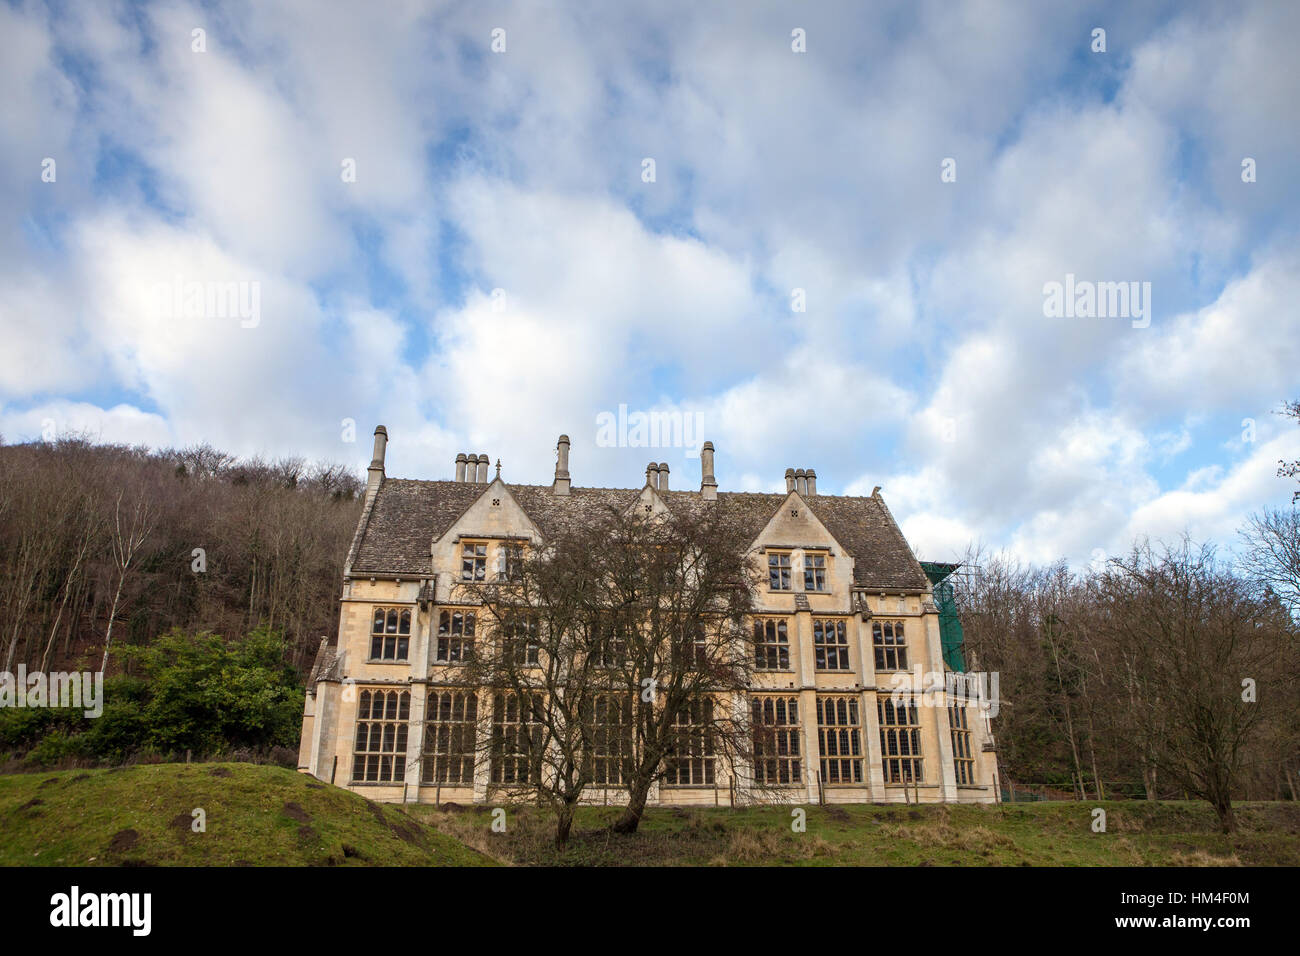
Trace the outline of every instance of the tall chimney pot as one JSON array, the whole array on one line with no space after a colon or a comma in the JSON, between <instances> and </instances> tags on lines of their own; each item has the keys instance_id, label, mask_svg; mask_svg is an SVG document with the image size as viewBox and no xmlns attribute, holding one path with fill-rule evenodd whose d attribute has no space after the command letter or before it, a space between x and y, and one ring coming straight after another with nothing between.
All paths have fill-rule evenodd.
<instances>
[{"instance_id":1,"label":"tall chimney pot","mask_svg":"<svg viewBox=\"0 0 1300 956\"><path fill-rule=\"evenodd\" d=\"M669 490L669 466L665 461L658 464L659 480L659 490L665 492Z\"/></svg>"},{"instance_id":2,"label":"tall chimney pot","mask_svg":"<svg viewBox=\"0 0 1300 956\"><path fill-rule=\"evenodd\" d=\"M386 426L380 425L376 427L374 434L374 440L373 457L369 468L377 468L382 472L384 468L386 451L386 445L388 437Z\"/></svg>"},{"instance_id":3,"label":"tall chimney pot","mask_svg":"<svg viewBox=\"0 0 1300 956\"><path fill-rule=\"evenodd\" d=\"M794 474L795 482L795 489L801 496L806 495L806 474L804 469L800 468L795 470Z\"/></svg>"},{"instance_id":4,"label":"tall chimney pot","mask_svg":"<svg viewBox=\"0 0 1300 956\"><path fill-rule=\"evenodd\" d=\"M486 483L488 480L488 468L490 461L489 456L485 453L480 453L478 458L477 475L476 479L478 483Z\"/></svg>"},{"instance_id":5,"label":"tall chimney pot","mask_svg":"<svg viewBox=\"0 0 1300 956\"><path fill-rule=\"evenodd\" d=\"M646 473L646 483L652 489L658 490L658 465L653 461L647 464Z\"/></svg>"},{"instance_id":6,"label":"tall chimney pot","mask_svg":"<svg viewBox=\"0 0 1300 956\"><path fill-rule=\"evenodd\" d=\"M455 461L455 482L464 482L465 478L467 459L466 454L462 452L457 454Z\"/></svg>"},{"instance_id":7,"label":"tall chimney pot","mask_svg":"<svg viewBox=\"0 0 1300 956\"><path fill-rule=\"evenodd\" d=\"M374 433L374 444L372 461L368 468L366 495L368 501L374 496L385 475L385 465L386 445L388 437L386 427L378 424Z\"/></svg>"},{"instance_id":8,"label":"tall chimney pot","mask_svg":"<svg viewBox=\"0 0 1300 956\"><path fill-rule=\"evenodd\" d=\"M787 493L793 492L795 489L795 472L793 468L787 468L785 475Z\"/></svg>"},{"instance_id":9,"label":"tall chimney pot","mask_svg":"<svg viewBox=\"0 0 1300 956\"><path fill-rule=\"evenodd\" d=\"M714 447L711 441L706 441L703 445L701 451L702 478L701 495L706 500L717 500L717 483L714 471Z\"/></svg>"},{"instance_id":10,"label":"tall chimney pot","mask_svg":"<svg viewBox=\"0 0 1300 956\"><path fill-rule=\"evenodd\" d=\"M557 444L557 459L553 487L553 493L557 495L569 495L571 484L569 468L570 441L568 435L562 434L559 438Z\"/></svg>"},{"instance_id":11,"label":"tall chimney pot","mask_svg":"<svg viewBox=\"0 0 1300 956\"><path fill-rule=\"evenodd\" d=\"M807 469L806 474L807 494L810 496L814 496L817 494L816 489L816 475L814 469Z\"/></svg>"}]
</instances>

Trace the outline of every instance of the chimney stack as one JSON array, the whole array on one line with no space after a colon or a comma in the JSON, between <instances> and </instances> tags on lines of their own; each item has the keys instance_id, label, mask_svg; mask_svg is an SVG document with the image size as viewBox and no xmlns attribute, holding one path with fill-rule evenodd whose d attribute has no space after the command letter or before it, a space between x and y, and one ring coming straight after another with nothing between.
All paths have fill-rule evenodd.
<instances>
[{"instance_id":1,"label":"chimney stack","mask_svg":"<svg viewBox=\"0 0 1300 956\"><path fill-rule=\"evenodd\" d=\"M467 458L466 470L462 480L472 483L476 481L478 458L477 454L469 454Z\"/></svg>"},{"instance_id":2,"label":"chimney stack","mask_svg":"<svg viewBox=\"0 0 1300 956\"><path fill-rule=\"evenodd\" d=\"M701 453L702 475L701 495L704 500L716 500L718 487L714 472L714 447L711 441L706 441L702 447Z\"/></svg>"},{"instance_id":3,"label":"chimney stack","mask_svg":"<svg viewBox=\"0 0 1300 956\"><path fill-rule=\"evenodd\" d=\"M658 484L658 465L653 461L647 464L646 473L646 482L649 487L657 490Z\"/></svg>"},{"instance_id":4,"label":"chimney stack","mask_svg":"<svg viewBox=\"0 0 1300 956\"><path fill-rule=\"evenodd\" d=\"M374 433L374 445L372 462L369 464L366 494L368 499L372 497L385 476L385 465L386 445L388 437L386 427L378 424Z\"/></svg>"},{"instance_id":5,"label":"chimney stack","mask_svg":"<svg viewBox=\"0 0 1300 956\"><path fill-rule=\"evenodd\" d=\"M466 454L462 452L457 455L455 461L455 482L464 482L466 472L467 458Z\"/></svg>"},{"instance_id":6,"label":"chimney stack","mask_svg":"<svg viewBox=\"0 0 1300 956\"><path fill-rule=\"evenodd\" d=\"M559 438L557 445L557 459L553 487L553 493L557 495L569 495L571 485L569 467L570 441L567 435L562 434Z\"/></svg>"},{"instance_id":7,"label":"chimney stack","mask_svg":"<svg viewBox=\"0 0 1300 956\"><path fill-rule=\"evenodd\" d=\"M806 474L804 469L800 468L795 470L794 474L795 484L795 489L801 496L805 496L807 492L806 483Z\"/></svg>"},{"instance_id":8,"label":"chimney stack","mask_svg":"<svg viewBox=\"0 0 1300 956\"><path fill-rule=\"evenodd\" d=\"M489 456L485 453L480 453L478 458L477 475L476 481L481 484L488 482L488 468L490 461Z\"/></svg>"},{"instance_id":9,"label":"chimney stack","mask_svg":"<svg viewBox=\"0 0 1300 956\"><path fill-rule=\"evenodd\" d=\"M806 470L807 496L816 496L816 477L815 470L810 468Z\"/></svg>"},{"instance_id":10,"label":"chimney stack","mask_svg":"<svg viewBox=\"0 0 1300 956\"><path fill-rule=\"evenodd\" d=\"M787 493L793 492L795 489L795 473L793 468L787 468L785 475Z\"/></svg>"},{"instance_id":11,"label":"chimney stack","mask_svg":"<svg viewBox=\"0 0 1300 956\"><path fill-rule=\"evenodd\" d=\"M659 491L666 492L669 490L669 465L665 462L661 462L658 467L659 479Z\"/></svg>"}]
</instances>

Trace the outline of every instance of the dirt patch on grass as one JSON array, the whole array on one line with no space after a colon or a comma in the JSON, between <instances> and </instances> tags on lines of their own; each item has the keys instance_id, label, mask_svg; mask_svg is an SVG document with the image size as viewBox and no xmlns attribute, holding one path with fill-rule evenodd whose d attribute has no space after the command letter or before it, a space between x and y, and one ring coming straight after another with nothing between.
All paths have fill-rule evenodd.
<instances>
[{"instance_id":1,"label":"dirt patch on grass","mask_svg":"<svg viewBox=\"0 0 1300 956\"><path fill-rule=\"evenodd\" d=\"M225 767L216 766L211 768L209 772L212 776L219 777L229 777L233 776L232 771Z\"/></svg>"},{"instance_id":2,"label":"dirt patch on grass","mask_svg":"<svg viewBox=\"0 0 1300 956\"><path fill-rule=\"evenodd\" d=\"M397 819L388 822L390 830L400 839L409 844L416 845L422 845L424 841L421 829L415 822L399 815Z\"/></svg>"},{"instance_id":3,"label":"dirt patch on grass","mask_svg":"<svg viewBox=\"0 0 1300 956\"><path fill-rule=\"evenodd\" d=\"M190 835L192 831L192 824L193 818L191 814L183 812L173 818L169 823L169 828L178 832L182 837L186 837Z\"/></svg>"},{"instance_id":4,"label":"dirt patch on grass","mask_svg":"<svg viewBox=\"0 0 1300 956\"><path fill-rule=\"evenodd\" d=\"M117 853L124 852L134 849L137 845L139 841L139 835L137 831L133 829L126 829L116 832L111 839L108 847L109 851Z\"/></svg>"},{"instance_id":5,"label":"dirt patch on grass","mask_svg":"<svg viewBox=\"0 0 1300 956\"><path fill-rule=\"evenodd\" d=\"M86 780L91 779L91 775L86 773L82 773L69 778L66 782L70 784L80 782Z\"/></svg>"},{"instance_id":6,"label":"dirt patch on grass","mask_svg":"<svg viewBox=\"0 0 1300 956\"><path fill-rule=\"evenodd\" d=\"M35 808L43 804L44 802L40 797L34 797L17 808L19 811L23 811Z\"/></svg>"},{"instance_id":7,"label":"dirt patch on grass","mask_svg":"<svg viewBox=\"0 0 1300 956\"><path fill-rule=\"evenodd\" d=\"M382 808L375 802L368 799L366 801L367 808L380 824L386 827L389 825Z\"/></svg>"},{"instance_id":8,"label":"dirt patch on grass","mask_svg":"<svg viewBox=\"0 0 1300 956\"><path fill-rule=\"evenodd\" d=\"M367 807L378 822L389 830L402 841L412 845L425 845L424 834L419 824L400 811L394 811L390 814L386 814L383 808L374 801L366 800Z\"/></svg>"},{"instance_id":9,"label":"dirt patch on grass","mask_svg":"<svg viewBox=\"0 0 1300 956\"><path fill-rule=\"evenodd\" d=\"M282 809L282 813L291 819L301 823L309 823L312 817L296 802L289 801L285 803Z\"/></svg>"}]
</instances>

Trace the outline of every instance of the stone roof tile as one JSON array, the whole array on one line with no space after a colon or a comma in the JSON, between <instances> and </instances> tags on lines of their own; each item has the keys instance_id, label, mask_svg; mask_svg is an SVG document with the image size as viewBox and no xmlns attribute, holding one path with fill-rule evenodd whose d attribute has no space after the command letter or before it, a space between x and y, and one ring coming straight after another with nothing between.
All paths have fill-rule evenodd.
<instances>
[{"instance_id":1,"label":"stone roof tile","mask_svg":"<svg viewBox=\"0 0 1300 956\"><path fill-rule=\"evenodd\" d=\"M355 575L383 573L416 574L432 573L430 548L485 491L488 485L466 482L383 479L366 522L351 571ZM855 584L862 588L925 589L928 580L879 495L868 497L817 495L806 499L807 505L853 558ZM588 524L604 510L630 507L643 489L573 488L568 496L554 495L549 485L507 485L508 489L545 538ZM659 494L671 510L721 508L752 539L757 537L786 498L785 494L719 492L716 502L705 501L694 491L667 491Z\"/></svg>"}]
</instances>

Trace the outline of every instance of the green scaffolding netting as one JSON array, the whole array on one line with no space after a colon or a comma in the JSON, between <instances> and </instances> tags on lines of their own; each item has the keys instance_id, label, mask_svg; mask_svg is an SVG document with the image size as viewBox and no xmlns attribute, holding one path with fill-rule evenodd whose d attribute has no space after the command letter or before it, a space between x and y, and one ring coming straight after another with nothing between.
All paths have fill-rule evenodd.
<instances>
[{"instance_id":1,"label":"green scaffolding netting","mask_svg":"<svg viewBox=\"0 0 1300 956\"><path fill-rule=\"evenodd\" d=\"M961 565L936 562L920 562L932 585L934 600L938 609L943 660L947 667L954 671L962 672L966 671L963 646L964 638L950 576Z\"/></svg>"}]
</instances>

